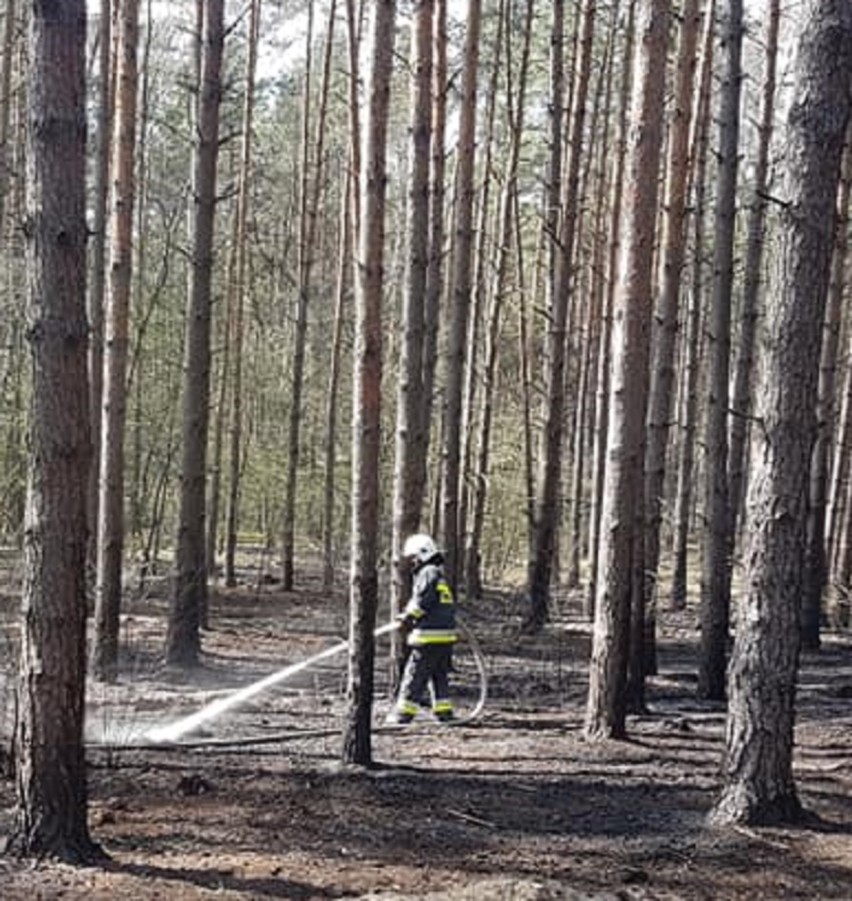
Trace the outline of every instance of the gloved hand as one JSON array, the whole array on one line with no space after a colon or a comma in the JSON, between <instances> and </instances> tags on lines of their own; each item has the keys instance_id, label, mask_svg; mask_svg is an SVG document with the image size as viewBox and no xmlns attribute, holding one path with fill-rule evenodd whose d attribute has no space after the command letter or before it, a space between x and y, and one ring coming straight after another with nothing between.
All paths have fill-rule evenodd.
<instances>
[{"instance_id":1,"label":"gloved hand","mask_svg":"<svg viewBox=\"0 0 852 901\"><path fill-rule=\"evenodd\" d=\"M413 628L416 619L409 614L401 613L397 615L400 631L407 632Z\"/></svg>"}]
</instances>

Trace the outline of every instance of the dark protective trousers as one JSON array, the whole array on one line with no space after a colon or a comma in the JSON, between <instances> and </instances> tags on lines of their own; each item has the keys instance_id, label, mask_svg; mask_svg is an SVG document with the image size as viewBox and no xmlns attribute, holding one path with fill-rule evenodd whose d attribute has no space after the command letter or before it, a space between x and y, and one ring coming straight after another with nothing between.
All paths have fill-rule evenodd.
<instances>
[{"instance_id":1,"label":"dark protective trousers","mask_svg":"<svg viewBox=\"0 0 852 901\"><path fill-rule=\"evenodd\" d=\"M432 709L437 713L452 712L452 706L449 700L449 673L451 664L452 644L435 644L431 645L419 645L411 647L402 677L399 695L398 710L402 713L413 715L424 698L427 687L431 689L432 699Z\"/></svg>"}]
</instances>

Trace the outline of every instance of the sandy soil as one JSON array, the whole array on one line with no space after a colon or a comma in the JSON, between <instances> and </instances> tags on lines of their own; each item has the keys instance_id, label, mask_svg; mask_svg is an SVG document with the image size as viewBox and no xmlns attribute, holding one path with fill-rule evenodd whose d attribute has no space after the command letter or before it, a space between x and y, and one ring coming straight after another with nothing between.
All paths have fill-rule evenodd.
<instances>
[{"instance_id":1,"label":"sandy soil","mask_svg":"<svg viewBox=\"0 0 852 901\"><path fill-rule=\"evenodd\" d=\"M463 612L487 663L488 700L480 717L449 728L424 719L403 730L381 728L387 698L377 700L373 770L346 768L339 763L339 714L343 701L345 653L329 658L196 729L186 747L144 747L146 734L279 669L332 646L345 634L345 597L341 589L328 597L309 581L290 595L258 582L212 596L211 630L204 635L204 666L189 676L164 669L160 659L167 599L164 585L129 603L122 626L125 648L121 678L115 686L90 685L89 724L91 832L110 857L104 865L81 868L47 862L32 864L0 856L0 896L4 899L225 899L378 897L452 899L709 899L852 898L852 644L848 636L828 635L824 650L803 660L795 768L803 802L821 821L801 828L713 830L704 821L719 784L725 712L694 699L696 632L693 615L665 615L660 625L660 674L649 679L649 713L630 719L630 741L590 745L581 736L590 630L570 600L563 600L552 624L538 637L521 637L519 603L508 595L491 595ZM481 685L469 642L457 654L456 694L463 718L476 706ZM8 829L14 800L12 782L0 779L0 833ZM5 634L14 637L14 597L5 596Z\"/></svg>"}]
</instances>

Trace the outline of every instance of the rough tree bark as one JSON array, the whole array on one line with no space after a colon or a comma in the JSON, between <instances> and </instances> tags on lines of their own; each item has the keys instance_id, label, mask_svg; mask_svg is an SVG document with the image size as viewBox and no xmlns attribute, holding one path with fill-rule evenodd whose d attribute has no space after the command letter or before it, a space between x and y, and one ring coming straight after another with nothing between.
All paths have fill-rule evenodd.
<instances>
[{"instance_id":1,"label":"rough tree bark","mask_svg":"<svg viewBox=\"0 0 852 901\"><path fill-rule=\"evenodd\" d=\"M821 334L834 232L834 209L843 142L852 100L852 7L844 0L810 0L799 39L794 94L784 134L784 181L779 212L779 231L767 295L765 335L762 342L756 430L747 511L748 551L746 555L744 594L738 609L736 638L731 664L723 791L710 817L717 823L766 824L800 819L802 811L794 783L792 766L796 680L799 652L799 610L804 566L808 465L816 430L815 403L818 382Z\"/></svg>"},{"instance_id":2,"label":"rough tree bark","mask_svg":"<svg viewBox=\"0 0 852 901\"><path fill-rule=\"evenodd\" d=\"M852 184L852 134L848 130L837 203L837 219L827 307L823 329L816 414L818 431L810 464L809 495L806 541L806 575L803 588L801 626L803 648L810 650L819 649L821 642L820 632L823 594L828 576L826 545L826 518L830 452L835 432L836 404L835 389L847 260L850 201L850 188Z\"/></svg>"},{"instance_id":3,"label":"rough tree bark","mask_svg":"<svg viewBox=\"0 0 852 901\"><path fill-rule=\"evenodd\" d=\"M707 167L709 135L709 118L714 50L715 1L710 0L705 13L704 35L702 40L700 85L696 98L696 111L693 117L693 131L690 141L690 155L694 160L692 212L693 254L692 273L683 358L680 408L680 436L677 446L677 486L675 491L673 552L674 556L670 608L678 610L686 606L688 559L687 555L693 503L693 484L698 412L700 366L702 345L704 274L705 263L703 254L707 189L705 174Z\"/></svg>"},{"instance_id":4,"label":"rough tree bark","mask_svg":"<svg viewBox=\"0 0 852 901\"><path fill-rule=\"evenodd\" d=\"M29 42L25 237L29 280L27 314L32 370L29 473L25 521L20 663L17 689L16 760L17 805L6 851L33 857L51 856L74 862L89 861L99 853L88 832L86 770L83 737L85 685L87 482L91 453L88 401L85 272L85 148L86 134L84 64L86 21L84 0L66 0L61 4L37 0L31 7Z\"/></svg>"},{"instance_id":5,"label":"rough tree bark","mask_svg":"<svg viewBox=\"0 0 852 901\"><path fill-rule=\"evenodd\" d=\"M662 250L656 309L647 429L647 450L644 479L646 528L645 551L645 602L649 607L656 602L657 567L659 563L667 448L673 403L676 352L682 277L686 245L687 203L691 163L689 141L693 111L696 67L696 50L700 29L701 17L699 0L685 0L682 10L675 78L673 121L670 128L663 207Z\"/></svg>"},{"instance_id":6,"label":"rough tree bark","mask_svg":"<svg viewBox=\"0 0 852 901\"><path fill-rule=\"evenodd\" d=\"M553 278L554 292L547 338L547 390L541 471L539 479L533 557L529 579L530 609L525 626L530 632L541 629L548 618L550 585L556 551L559 499L562 477L562 465L565 403L567 322L573 294L575 236L579 214L578 205L580 169L588 88L591 66L597 7L597 0L583 0L579 60L576 67L576 87L573 98L569 143L570 148L563 187L561 221L557 241L560 250L556 257L556 273Z\"/></svg>"},{"instance_id":7,"label":"rough tree bark","mask_svg":"<svg viewBox=\"0 0 852 901\"><path fill-rule=\"evenodd\" d=\"M482 5L482 0L470 0L467 15L457 147L458 151L455 187L455 240L453 262L451 307L448 316L443 452L441 530L446 558L445 568L449 582L455 586L459 575L461 556L459 529L459 506L461 455L462 405L465 361L472 280L472 257L474 240L473 219L476 108Z\"/></svg>"},{"instance_id":8,"label":"rough tree bark","mask_svg":"<svg viewBox=\"0 0 852 901\"><path fill-rule=\"evenodd\" d=\"M670 8L669 0L640 0L636 14L636 48L633 61L634 79L630 111L630 133L625 166L624 206L621 223L621 252L615 298L612 343L613 360L609 402L609 448L606 461L599 555L599 571L585 732L589 738L624 737L626 730L626 682L631 599L641 595L641 568L636 565L643 548L642 481L650 340L652 265L658 197L658 173L661 151L667 33Z\"/></svg>"},{"instance_id":9,"label":"rough tree bark","mask_svg":"<svg viewBox=\"0 0 852 901\"><path fill-rule=\"evenodd\" d=\"M378 601L379 463L381 440L382 314L385 219L387 134L396 6L394 0L373 0L371 28L372 58L370 62L363 158L361 213L356 284L356 322L353 384L354 392L352 447L352 516L350 584L350 611L347 708L345 712L342 752L344 762L368 766L372 761L371 719L373 698L375 645L374 634Z\"/></svg>"},{"instance_id":10,"label":"rough tree bark","mask_svg":"<svg viewBox=\"0 0 852 901\"><path fill-rule=\"evenodd\" d=\"M216 173L219 145L219 113L221 94L221 73L224 38L224 0L206 0L204 19L197 143L194 149L193 250L186 325L183 390L181 475L175 580L166 641L166 660L170 665L196 666L200 647L200 618L207 599L205 544L205 493L210 384L211 338L211 289L216 198Z\"/></svg>"},{"instance_id":11,"label":"rough tree bark","mask_svg":"<svg viewBox=\"0 0 852 901\"><path fill-rule=\"evenodd\" d=\"M399 351L393 491L391 614L395 615L401 608L408 593L408 579L401 556L401 549L407 535L416 531L420 525L422 493L419 481L421 474L419 452L423 439L423 363L427 277L429 258L429 183L431 136L432 45L434 6L432 0L418 0L412 11L411 46L411 108L407 202L405 281L402 309L402 332Z\"/></svg>"},{"instance_id":12,"label":"rough tree bark","mask_svg":"<svg viewBox=\"0 0 852 901\"><path fill-rule=\"evenodd\" d=\"M635 30L635 0L629 1L626 16L621 80L619 88L620 102L614 154L612 160L610 216L609 221L611 235L606 264L606 284L601 319L601 349L598 361L597 388L593 444L592 483L592 496L589 523L589 545L590 549L589 578L585 596L585 612L591 622L594 618L599 564L599 544L606 457L608 440L609 396L611 368L611 343L612 319L618 260L620 252L620 227L623 198L624 169L626 157L628 118L632 72L631 65L634 50Z\"/></svg>"},{"instance_id":13,"label":"rough tree bark","mask_svg":"<svg viewBox=\"0 0 852 901\"><path fill-rule=\"evenodd\" d=\"M714 273L712 302L707 320L708 364L704 467L705 490L704 509L705 523L702 538L701 635L698 686L699 698L724 700L729 621L732 538L730 531L728 477L728 421L732 299L739 140L743 19L742 0L722 0L719 7L722 66L718 122L716 193L714 224Z\"/></svg>"},{"instance_id":14,"label":"rough tree bark","mask_svg":"<svg viewBox=\"0 0 852 901\"><path fill-rule=\"evenodd\" d=\"M94 644L92 650L92 675L99 680L114 681L117 675L124 539L125 431L127 400L128 339L132 274L135 188L138 26L139 12L137 0L122 0L119 9L117 42L118 54L116 85L115 134L113 139L111 237L105 320L103 399L99 452L100 466Z\"/></svg>"},{"instance_id":15,"label":"rough tree bark","mask_svg":"<svg viewBox=\"0 0 852 901\"><path fill-rule=\"evenodd\" d=\"M770 0L767 11L766 29L765 72L762 93L758 143L751 208L749 214L742 297L739 314L740 325L737 360L733 383L731 402L730 449L728 471L732 543L736 541L738 520L742 504L746 468L748 425L752 402L753 361L762 278L765 219L769 179L769 160L775 116L775 94L780 16L780 0Z\"/></svg>"}]
</instances>

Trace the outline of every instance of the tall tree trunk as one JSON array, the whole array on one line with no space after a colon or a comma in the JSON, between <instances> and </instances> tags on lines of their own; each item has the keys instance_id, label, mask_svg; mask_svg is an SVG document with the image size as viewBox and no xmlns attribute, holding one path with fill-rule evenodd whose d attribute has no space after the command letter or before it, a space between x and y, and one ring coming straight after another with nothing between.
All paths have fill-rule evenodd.
<instances>
[{"instance_id":1,"label":"tall tree trunk","mask_svg":"<svg viewBox=\"0 0 852 901\"><path fill-rule=\"evenodd\" d=\"M624 209L621 224L622 249L614 307L613 362L609 402L609 449L607 457L601 526L599 571L585 732L590 737L624 737L626 730L626 685L631 598L641 598L641 567L636 566L643 549L642 483L645 419L647 404L654 233L657 214L659 161L661 153L667 31L670 8L668 0L640 0L637 10L637 44L633 63L634 77L630 116L631 134L625 167Z\"/></svg>"},{"instance_id":2,"label":"tall tree trunk","mask_svg":"<svg viewBox=\"0 0 852 901\"><path fill-rule=\"evenodd\" d=\"M449 583L455 585L460 575L461 547L459 532L459 506L461 454L462 407L465 361L472 280L474 175L477 89L482 8L482 0L470 0L467 15L457 147L457 163L455 187L455 238L452 280L452 301L448 319L443 451L441 531L446 558L445 567Z\"/></svg>"},{"instance_id":3,"label":"tall tree trunk","mask_svg":"<svg viewBox=\"0 0 852 901\"><path fill-rule=\"evenodd\" d=\"M299 199L298 280L294 340L291 367L290 406L288 417L287 472L283 513L282 546L282 587L286 592L293 589L294 570L295 508L299 458L299 446L302 412L301 407L307 327L307 321L313 251L310 220L311 214L310 188L311 182L310 168L311 164L310 143L314 0L308 0L305 65L303 88L301 153Z\"/></svg>"},{"instance_id":4,"label":"tall tree trunk","mask_svg":"<svg viewBox=\"0 0 852 901\"><path fill-rule=\"evenodd\" d=\"M448 78L447 45L447 0L435 0L433 19L434 33L433 42L434 50L432 83L432 99L430 175L430 233L426 291L422 381L423 385L421 440L418 456L419 507L422 508L428 481L429 452L434 403L433 399L442 290L444 280L446 133Z\"/></svg>"},{"instance_id":5,"label":"tall tree trunk","mask_svg":"<svg viewBox=\"0 0 852 901\"><path fill-rule=\"evenodd\" d=\"M821 333L834 233L834 210L843 142L852 100L852 7L841 0L810 0L800 36L793 97L783 142L785 163L780 227L767 296L766 339L761 345L762 362L757 414L763 427L755 433L754 473L749 486L747 525L750 546L746 556L745 591L730 670L730 692L723 791L711 815L716 822L766 824L799 820L802 812L793 777L794 714L799 648L799 610L804 566L808 465L816 432L815 402L818 383Z\"/></svg>"},{"instance_id":6,"label":"tall tree trunk","mask_svg":"<svg viewBox=\"0 0 852 901\"><path fill-rule=\"evenodd\" d=\"M473 284L466 358L465 382L462 409L460 496L458 517L460 546L467 546L470 525L468 511L475 489L473 483L475 436L477 413L478 388L482 377L481 335L489 294L489 272L492 265L491 249L496 242L488 222L492 212L491 189L494 182L493 157L495 145L495 124L500 75L506 71L505 105L511 108L511 28L507 26L507 0L499 0L495 13L497 19L492 45L491 64L484 120L484 135L481 142L481 186L478 199ZM464 580L469 569L466 560L459 561L459 577ZM469 596L477 594L478 586L464 585Z\"/></svg>"},{"instance_id":7,"label":"tall tree trunk","mask_svg":"<svg viewBox=\"0 0 852 901\"><path fill-rule=\"evenodd\" d=\"M85 684L87 481L91 453L88 403L85 268L85 108L84 57L86 21L84 0L69 0L59 5L35 1L30 11L25 232L29 280L27 317L32 369L29 472L24 547L20 665L17 689L16 760L17 805L6 851L37 858L55 857L78 863L92 859L98 852L88 832L86 770L83 739Z\"/></svg>"},{"instance_id":8,"label":"tall tree trunk","mask_svg":"<svg viewBox=\"0 0 852 901\"><path fill-rule=\"evenodd\" d=\"M696 111L693 117L693 131L690 140L690 156L695 160L693 179L693 263L682 369L684 373L681 388L681 436L677 446L677 485L675 496L673 549L674 555L670 607L674 610L684 609L687 600L688 543L692 518L694 465L697 430L699 387L703 320L705 211L707 190L705 174L707 166L714 44L715 0L709 0L705 16L704 33L702 41L700 86L696 99Z\"/></svg>"},{"instance_id":9,"label":"tall tree trunk","mask_svg":"<svg viewBox=\"0 0 852 901\"><path fill-rule=\"evenodd\" d=\"M558 237L559 251L556 260L555 288L547 337L548 380L541 471L539 480L534 553L530 574L530 609L525 628L531 631L540 630L548 618L550 585L555 556L562 468L565 401L565 375L568 313L573 300L573 290L575 237L579 212L578 205L579 181L588 88L591 66L597 5L597 0L583 0L579 58L576 68L576 85L571 113L570 149L563 189L561 220Z\"/></svg>"},{"instance_id":10,"label":"tall tree trunk","mask_svg":"<svg viewBox=\"0 0 852 901\"><path fill-rule=\"evenodd\" d=\"M585 242L591 245L585 265L578 261L577 270L582 268L586 281L579 291L583 310L576 331L574 354L576 358L573 391L570 377L566 384L566 391L575 397L572 428L571 472L569 495L568 562L565 584L570 592L579 588L584 544L583 526L590 441L595 415L594 405L597 370L596 366L603 301L600 278L602 250L598 238L605 200L603 164L599 165L592 182L592 166L595 161L600 162L600 144L607 144L615 52L619 19L619 3L614 3L611 10L603 58L599 71L589 126L589 148L581 178L581 195L587 197L588 210L582 211L576 240L579 254ZM591 233L590 241L584 242L583 231Z\"/></svg>"},{"instance_id":11,"label":"tall tree trunk","mask_svg":"<svg viewBox=\"0 0 852 901\"><path fill-rule=\"evenodd\" d=\"M92 673L97 680L114 681L117 675L124 536L125 432L127 397L126 377L127 373L129 321L132 278L137 88L137 65L139 9L137 0L120 0L118 51L113 172L110 258L104 354L103 407L101 424L100 473L94 642L92 652Z\"/></svg>"},{"instance_id":12,"label":"tall tree trunk","mask_svg":"<svg viewBox=\"0 0 852 901\"><path fill-rule=\"evenodd\" d=\"M194 149L193 174L194 191L192 268L186 323L182 431L181 477L176 558L176 575L166 641L166 660L170 665L193 666L199 661L201 612L206 605L207 591L205 549L205 489L210 386L212 278L216 196L216 172L219 144L219 111L222 88L221 75L224 38L223 0L206 0L204 19L197 143Z\"/></svg>"},{"instance_id":13,"label":"tall tree trunk","mask_svg":"<svg viewBox=\"0 0 852 901\"><path fill-rule=\"evenodd\" d=\"M526 1L517 95L514 104L515 112L510 121L511 131L509 153L504 176L497 232L497 254L487 332L481 419L478 445L473 517L468 546L466 550L467 567L466 584L469 596L478 596L481 592L481 542L485 519L493 407L496 385L501 313L504 295L507 291L507 280L510 252L513 241L518 172L523 133L525 104L532 28L533 0Z\"/></svg>"},{"instance_id":14,"label":"tall tree trunk","mask_svg":"<svg viewBox=\"0 0 852 901\"><path fill-rule=\"evenodd\" d=\"M598 365L592 472L592 499L590 515L590 575L586 593L585 610L589 620L593 622L599 567L599 544L604 485L606 455L608 444L609 390L611 371L611 345L612 319L620 245L620 229L627 142L628 116L632 74L631 66L634 50L636 0L628 0L621 82L619 87L620 103L616 136L616 150L612 161L610 229L611 237L606 265L606 282L601 325L601 351Z\"/></svg>"},{"instance_id":15,"label":"tall tree trunk","mask_svg":"<svg viewBox=\"0 0 852 901\"><path fill-rule=\"evenodd\" d=\"M657 568L659 563L667 446L673 403L674 374L682 275L686 244L687 206L690 166L689 148L696 68L696 54L701 18L699 0L685 0L682 9L674 91L674 112L669 139L662 218L662 259L659 271L658 297L656 306L647 430L647 450L644 479L646 527L645 554L645 602L650 608L656 601Z\"/></svg>"},{"instance_id":16,"label":"tall tree trunk","mask_svg":"<svg viewBox=\"0 0 852 901\"><path fill-rule=\"evenodd\" d=\"M99 24L98 79L98 96L93 193L93 213L90 258L90 274L87 306L90 325L89 360L90 397L89 407L92 418L92 439L95 452L90 469L88 515L90 530L89 561L96 567L100 478L101 421L103 400L103 343L107 237L107 210L109 190L109 168L111 151L113 92L112 34L111 23L113 0L102 0ZM12 6L11 2L7 8L6 28L10 29ZM4 52L4 79L9 56ZM9 38L4 37L4 48Z\"/></svg>"},{"instance_id":17,"label":"tall tree trunk","mask_svg":"<svg viewBox=\"0 0 852 901\"><path fill-rule=\"evenodd\" d=\"M819 649L823 591L827 582L826 535L826 515L830 452L835 426L835 388L842 308L846 283L845 274L847 261L850 193L852 182L852 132L847 132L842 171L838 192L836 229L825 319L823 331L818 386L817 416L817 433L810 465L805 558L806 567L802 598L801 623L803 648L810 650Z\"/></svg>"},{"instance_id":18,"label":"tall tree trunk","mask_svg":"<svg viewBox=\"0 0 852 901\"><path fill-rule=\"evenodd\" d=\"M368 766L372 761L371 719L373 698L375 647L374 632L378 602L379 464L381 440L382 308L385 217L387 134L396 6L394 0L373 0L371 30L372 55L367 94L367 116L363 160L361 214L356 290L356 337L353 380L354 395L352 461L352 554L350 576L350 612L347 708L345 712L342 753L343 761Z\"/></svg>"},{"instance_id":19,"label":"tall tree trunk","mask_svg":"<svg viewBox=\"0 0 852 901\"><path fill-rule=\"evenodd\" d=\"M401 553L406 536L416 531L420 524L422 495L418 481L422 473L418 453L423 441L423 362L427 276L429 260L429 185L431 126L433 0L417 0L412 11L411 44L411 108L407 203L405 281L402 310L402 334L399 352L393 492L391 615L396 615L404 604L408 591L408 579Z\"/></svg>"},{"instance_id":20,"label":"tall tree trunk","mask_svg":"<svg viewBox=\"0 0 852 901\"><path fill-rule=\"evenodd\" d=\"M767 11L765 66L752 204L747 227L747 241L742 298L740 306L740 332L731 406L732 416L730 429L729 490L730 494L731 542L736 543L738 518L742 504L746 466L748 426L752 402L753 362L762 276L764 235L769 177L769 161L775 112L775 94L780 16L780 0L770 0Z\"/></svg>"},{"instance_id":21,"label":"tall tree trunk","mask_svg":"<svg viewBox=\"0 0 852 901\"><path fill-rule=\"evenodd\" d=\"M240 484L242 465L243 423L243 358L245 305L248 292L247 275L249 192L252 168L253 119L257 47L260 22L261 0L252 0L248 28L248 53L246 64L239 184L237 206L235 293L235 305L231 345L232 361L232 381L229 438L229 483L226 511L225 585L231 588L236 585L235 563L239 517Z\"/></svg>"},{"instance_id":22,"label":"tall tree trunk","mask_svg":"<svg viewBox=\"0 0 852 901\"><path fill-rule=\"evenodd\" d=\"M708 369L704 467L705 489L701 595L701 638L698 683L698 696L705 699L722 700L725 696L725 677L729 622L731 564L733 542L730 527L727 467L728 455L728 424L731 321L739 141L741 80L741 54L743 23L742 0L723 0L720 4L720 33L722 56L721 92L718 119L714 262L713 296L707 327L709 360Z\"/></svg>"},{"instance_id":23,"label":"tall tree trunk","mask_svg":"<svg viewBox=\"0 0 852 901\"><path fill-rule=\"evenodd\" d=\"M325 448L324 508L323 523L323 554L324 560L323 585L327 590L334 584L335 564L334 533L335 479L338 411L338 399L342 358L342 349L346 299L352 288L352 244L353 230L350 223L351 215L351 172L347 169L343 186L339 238L339 256L335 308L327 402Z\"/></svg>"}]
</instances>

